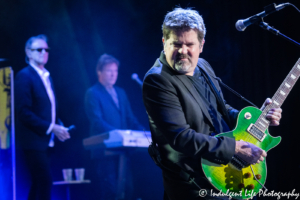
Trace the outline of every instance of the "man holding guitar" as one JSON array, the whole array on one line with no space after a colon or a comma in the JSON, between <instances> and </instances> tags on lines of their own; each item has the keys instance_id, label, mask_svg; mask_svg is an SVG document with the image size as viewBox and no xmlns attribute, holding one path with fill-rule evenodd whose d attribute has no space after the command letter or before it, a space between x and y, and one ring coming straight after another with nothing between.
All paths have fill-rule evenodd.
<instances>
[{"instance_id":1,"label":"man holding guitar","mask_svg":"<svg viewBox=\"0 0 300 200\"><path fill-rule=\"evenodd\" d=\"M216 166L226 165L235 157L249 164L264 163L264 159L267 155L264 150L245 140L237 141L234 137L217 136L218 134L228 132L235 127L239 112L224 102L222 93L213 70L207 61L199 57L205 42L204 38L206 31L202 17L194 10L178 8L168 13L165 18L162 26L163 34L162 42L164 48L154 65L146 74L143 85L143 99L148 115L153 142L158 146L163 166L164 198L165 200L202 199L199 195L199 189L212 189L210 177L205 177L200 162L202 158ZM272 108L267 112L266 117L272 125L279 125L282 110L278 108ZM263 107L272 103L270 99L266 99ZM181 175L186 173L190 175L190 179L186 179ZM206 196L207 199L217 199L218 197Z\"/></svg>"}]
</instances>

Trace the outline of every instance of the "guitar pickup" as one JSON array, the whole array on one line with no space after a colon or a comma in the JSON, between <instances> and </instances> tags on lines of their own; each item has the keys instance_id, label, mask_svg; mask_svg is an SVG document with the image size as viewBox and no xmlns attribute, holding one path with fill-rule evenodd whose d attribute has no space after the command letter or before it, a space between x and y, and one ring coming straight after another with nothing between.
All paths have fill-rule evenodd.
<instances>
[{"instance_id":1,"label":"guitar pickup","mask_svg":"<svg viewBox=\"0 0 300 200\"><path fill-rule=\"evenodd\" d=\"M249 124L251 125L247 128L247 132L250 133L250 134L261 142L263 141L266 136L267 135L254 124Z\"/></svg>"}]
</instances>

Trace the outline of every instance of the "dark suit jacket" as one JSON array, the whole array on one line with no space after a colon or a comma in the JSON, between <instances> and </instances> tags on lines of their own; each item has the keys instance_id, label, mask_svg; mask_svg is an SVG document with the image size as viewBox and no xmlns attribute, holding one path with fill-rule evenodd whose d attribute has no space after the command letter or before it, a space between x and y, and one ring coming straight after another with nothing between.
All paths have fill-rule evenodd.
<instances>
[{"instance_id":1,"label":"dark suit jacket","mask_svg":"<svg viewBox=\"0 0 300 200\"><path fill-rule=\"evenodd\" d=\"M100 83L96 83L96 84L87 90L85 97L85 110L90 122L90 134L95 135L99 134L116 129L127 129L142 130L143 128L138 122L132 112L128 99L124 90L114 85L114 87L118 96L119 103L120 109L118 109L111 96L106 90Z\"/></svg>"},{"instance_id":2,"label":"dark suit jacket","mask_svg":"<svg viewBox=\"0 0 300 200\"><path fill-rule=\"evenodd\" d=\"M14 89L15 87L15 97L16 119L16 140L18 147L23 149L46 150L48 146L51 134L47 135L46 132L49 127L51 123L51 103L46 90L42 81L40 77L33 67L29 66L23 69L16 75ZM51 85L53 86L51 78L50 77Z\"/></svg>"},{"instance_id":3,"label":"dark suit jacket","mask_svg":"<svg viewBox=\"0 0 300 200\"><path fill-rule=\"evenodd\" d=\"M200 165L200 159L201 157L216 163L224 164L229 162L234 154L235 150L235 143L234 139L225 137L216 138L209 135L214 131L213 123L207 110L201 101L199 94L186 75L179 74L170 67L165 60L164 54L158 59L152 68L146 74L143 85L143 99L148 114L152 136L158 144L162 156L162 160L167 160L180 166L184 169L195 172L202 172ZM213 71L209 64L204 59L199 59L198 64L208 75L213 82L220 98L227 116L227 123L235 124L229 121L235 120L238 112L228 105L224 106L224 101L219 84L211 77L215 76ZM200 68L196 67L195 76Z\"/></svg>"}]
</instances>

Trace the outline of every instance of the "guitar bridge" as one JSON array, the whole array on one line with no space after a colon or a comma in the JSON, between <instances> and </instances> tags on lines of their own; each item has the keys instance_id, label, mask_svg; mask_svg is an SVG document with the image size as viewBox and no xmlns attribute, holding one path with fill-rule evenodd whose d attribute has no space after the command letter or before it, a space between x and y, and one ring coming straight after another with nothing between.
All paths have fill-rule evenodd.
<instances>
[{"instance_id":1,"label":"guitar bridge","mask_svg":"<svg viewBox=\"0 0 300 200\"><path fill-rule=\"evenodd\" d=\"M248 127L247 132L249 133L254 137L260 141L261 142L263 141L266 136L266 134L256 126L253 124L252 124Z\"/></svg>"}]
</instances>

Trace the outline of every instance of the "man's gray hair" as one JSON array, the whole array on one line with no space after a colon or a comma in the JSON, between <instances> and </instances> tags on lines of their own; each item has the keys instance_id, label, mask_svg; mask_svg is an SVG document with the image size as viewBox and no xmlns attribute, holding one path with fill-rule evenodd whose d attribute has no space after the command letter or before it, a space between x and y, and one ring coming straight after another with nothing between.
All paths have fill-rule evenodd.
<instances>
[{"instance_id":1,"label":"man's gray hair","mask_svg":"<svg viewBox=\"0 0 300 200\"><path fill-rule=\"evenodd\" d=\"M30 37L26 42L25 45L25 51L26 53L26 49L30 49L32 44L35 40L41 39L45 41L47 44L47 40L48 40L46 35L42 34L39 35ZM27 54L25 54L25 61L28 65L29 64L29 60L28 59Z\"/></svg>"},{"instance_id":2,"label":"man's gray hair","mask_svg":"<svg viewBox=\"0 0 300 200\"><path fill-rule=\"evenodd\" d=\"M190 29L195 29L198 34L198 38L201 43L204 38L206 33L206 30L203 19L196 10L192 10L189 8L184 9L182 8L175 8L174 10L168 13L165 17L162 27L163 32L163 36L165 40L169 39L170 33L172 31Z\"/></svg>"}]
</instances>

